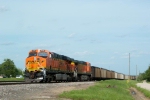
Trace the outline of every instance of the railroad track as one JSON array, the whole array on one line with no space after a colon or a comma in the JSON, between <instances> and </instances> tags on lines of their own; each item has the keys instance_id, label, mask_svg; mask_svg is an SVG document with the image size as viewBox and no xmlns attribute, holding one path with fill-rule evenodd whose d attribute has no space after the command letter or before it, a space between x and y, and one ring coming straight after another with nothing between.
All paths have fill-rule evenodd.
<instances>
[{"instance_id":1,"label":"railroad track","mask_svg":"<svg viewBox=\"0 0 150 100\"><path fill-rule=\"evenodd\" d=\"M16 85L29 84L41 84L39 83L35 83L23 82L0 82L0 86L5 85Z\"/></svg>"},{"instance_id":2,"label":"railroad track","mask_svg":"<svg viewBox=\"0 0 150 100\"><path fill-rule=\"evenodd\" d=\"M6 81L8 82L0 82L0 86L5 85L16 85L29 84L44 84L57 83L62 83L60 82L55 82L45 83L33 82L10 82ZM68 83L69 83L69 82L68 81Z\"/></svg>"},{"instance_id":3,"label":"railroad track","mask_svg":"<svg viewBox=\"0 0 150 100\"><path fill-rule=\"evenodd\" d=\"M7 85L16 85L29 84L44 84L57 83L55 84L60 83L72 83L70 82L56 82L54 81L46 83L32 82L25 82L21 81L23 82L17 81L13 82L15 81L7 82L9 81L6 82L2 81L4 82L0 82L0 86ZM84 82L86 81L81 81ZM91 80L91 82L92 82L92 81ZM93 80L93 82L94 82L94 81Z\"/></svg>"}]
</instances>

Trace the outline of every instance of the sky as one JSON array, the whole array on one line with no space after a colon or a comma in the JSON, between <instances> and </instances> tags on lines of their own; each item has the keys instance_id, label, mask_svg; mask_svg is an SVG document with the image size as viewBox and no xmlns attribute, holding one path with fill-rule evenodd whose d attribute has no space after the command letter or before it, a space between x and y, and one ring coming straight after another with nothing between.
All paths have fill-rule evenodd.
<instances>
[{"instance_id":1,"label":"sky","mask_svg":"<svg viewBox=\"0 0 150 100\"><path fill-rule=\"evenodd\" d=\"M84 61L90 62L92 66L95 66L111 70L128 75L129 73L129 52L130 54L130 75L136 75L136 73L142 73L147 70L150 63L150 1L148 0L83 0L12 0L0 0L0 63L3 63L6 58L13 60L16 66L21 69L24 69L25 65L25 60L28 55L28 52L33 49L44 49L79 60ZM137 71L135 70L137 65Z\"/></svg>"}]
</instances>

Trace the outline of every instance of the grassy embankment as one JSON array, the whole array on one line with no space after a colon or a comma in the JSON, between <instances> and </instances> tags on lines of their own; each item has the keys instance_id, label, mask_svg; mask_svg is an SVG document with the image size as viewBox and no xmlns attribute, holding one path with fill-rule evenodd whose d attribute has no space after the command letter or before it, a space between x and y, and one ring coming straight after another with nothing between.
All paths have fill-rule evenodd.
<instances>
[{"instance_id":1,"label":"grassy embankment","mask_svg":"<svg viewBox=\"0 0 150 100\"><path fill-rule=\"evenodd\" d=\"M129 89L130 87L134 87L137 88L135 84L137 83L136 81L132 81L132 80L129 82L126 81L128 80L108 80L104 81L100 81L95 84L95 86L92 86L85 90L74 90L69 92L65 92L58 97L66 98L70 98L74 100L134 100L131 94L130 93ZM148 95L150 96L150 92ZM148 91L146 90L145 90L143 91Z\"/></svg>"},{"instance_id":2,"label":"grassy embankment","mask_svg":"<svg viewBox=\"0 0 150 100\"><path fill-rule=\"evenodd\" d=\"M150 91L147 90L140 87L138 87L135 85L139 82L135 81L131 81L130 83L130 87L134 87L135 88L142 93L147 97L150 98Z\"/></svg>"},{"instance_id":3,"label":"grassy embankment","mask_svg":"<svg viewBox=\"0 0 150 100\"><path fill-rule=\"evenodd\" d=\"M18 81L24 81L24 78L0 78L0 82L6 81L4 82L15 81L13 82Z\"/></svg>"}]
</instances>

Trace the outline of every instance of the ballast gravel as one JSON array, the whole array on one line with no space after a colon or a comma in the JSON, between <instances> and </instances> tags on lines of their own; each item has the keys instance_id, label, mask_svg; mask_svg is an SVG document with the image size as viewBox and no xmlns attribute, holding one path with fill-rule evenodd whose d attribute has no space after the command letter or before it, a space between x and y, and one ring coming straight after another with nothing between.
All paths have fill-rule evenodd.
<instances>
[{"instance_id":1,"label":"ballast gravel","mask_svg":"<svg viewBox=\"0 0 150 100\"><path fill-rule=\"evenodd\" d=\"M28 84L12 85L0 85L0 100L70 100L68 99L62 98L58 98L58 96L59 94L65 92L63 91L68 91L78 89L86 89L86 88L95 84L95 82L71 82L69 83L51 83L35 84Z\"/></svg>"}]
</instances>

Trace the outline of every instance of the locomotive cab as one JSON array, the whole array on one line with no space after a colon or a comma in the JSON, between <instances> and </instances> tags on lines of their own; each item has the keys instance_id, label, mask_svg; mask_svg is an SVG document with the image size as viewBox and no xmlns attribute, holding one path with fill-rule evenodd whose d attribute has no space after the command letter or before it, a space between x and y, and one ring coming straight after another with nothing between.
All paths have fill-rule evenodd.
<instances>
[{"instance_id":1,"label":"locomotive cab","mask_svg":"<svg viewBox=\"0 0 150 100\"><path fill-rule=\"evenodd\" d=\"M26 65L25 74L25 80L26 78L25 82L27 79L30 79L30 82L32 78L33 82L35 78L37 82L37 79L39 79L39 81L43 80L44 77L46 73L45 69L46 67L46 59L49 57L50 53L48 51L44 50L31 50L29 53L27 58L26 59L26 63L25 67Z\"/></svg>"}]
</instances>

